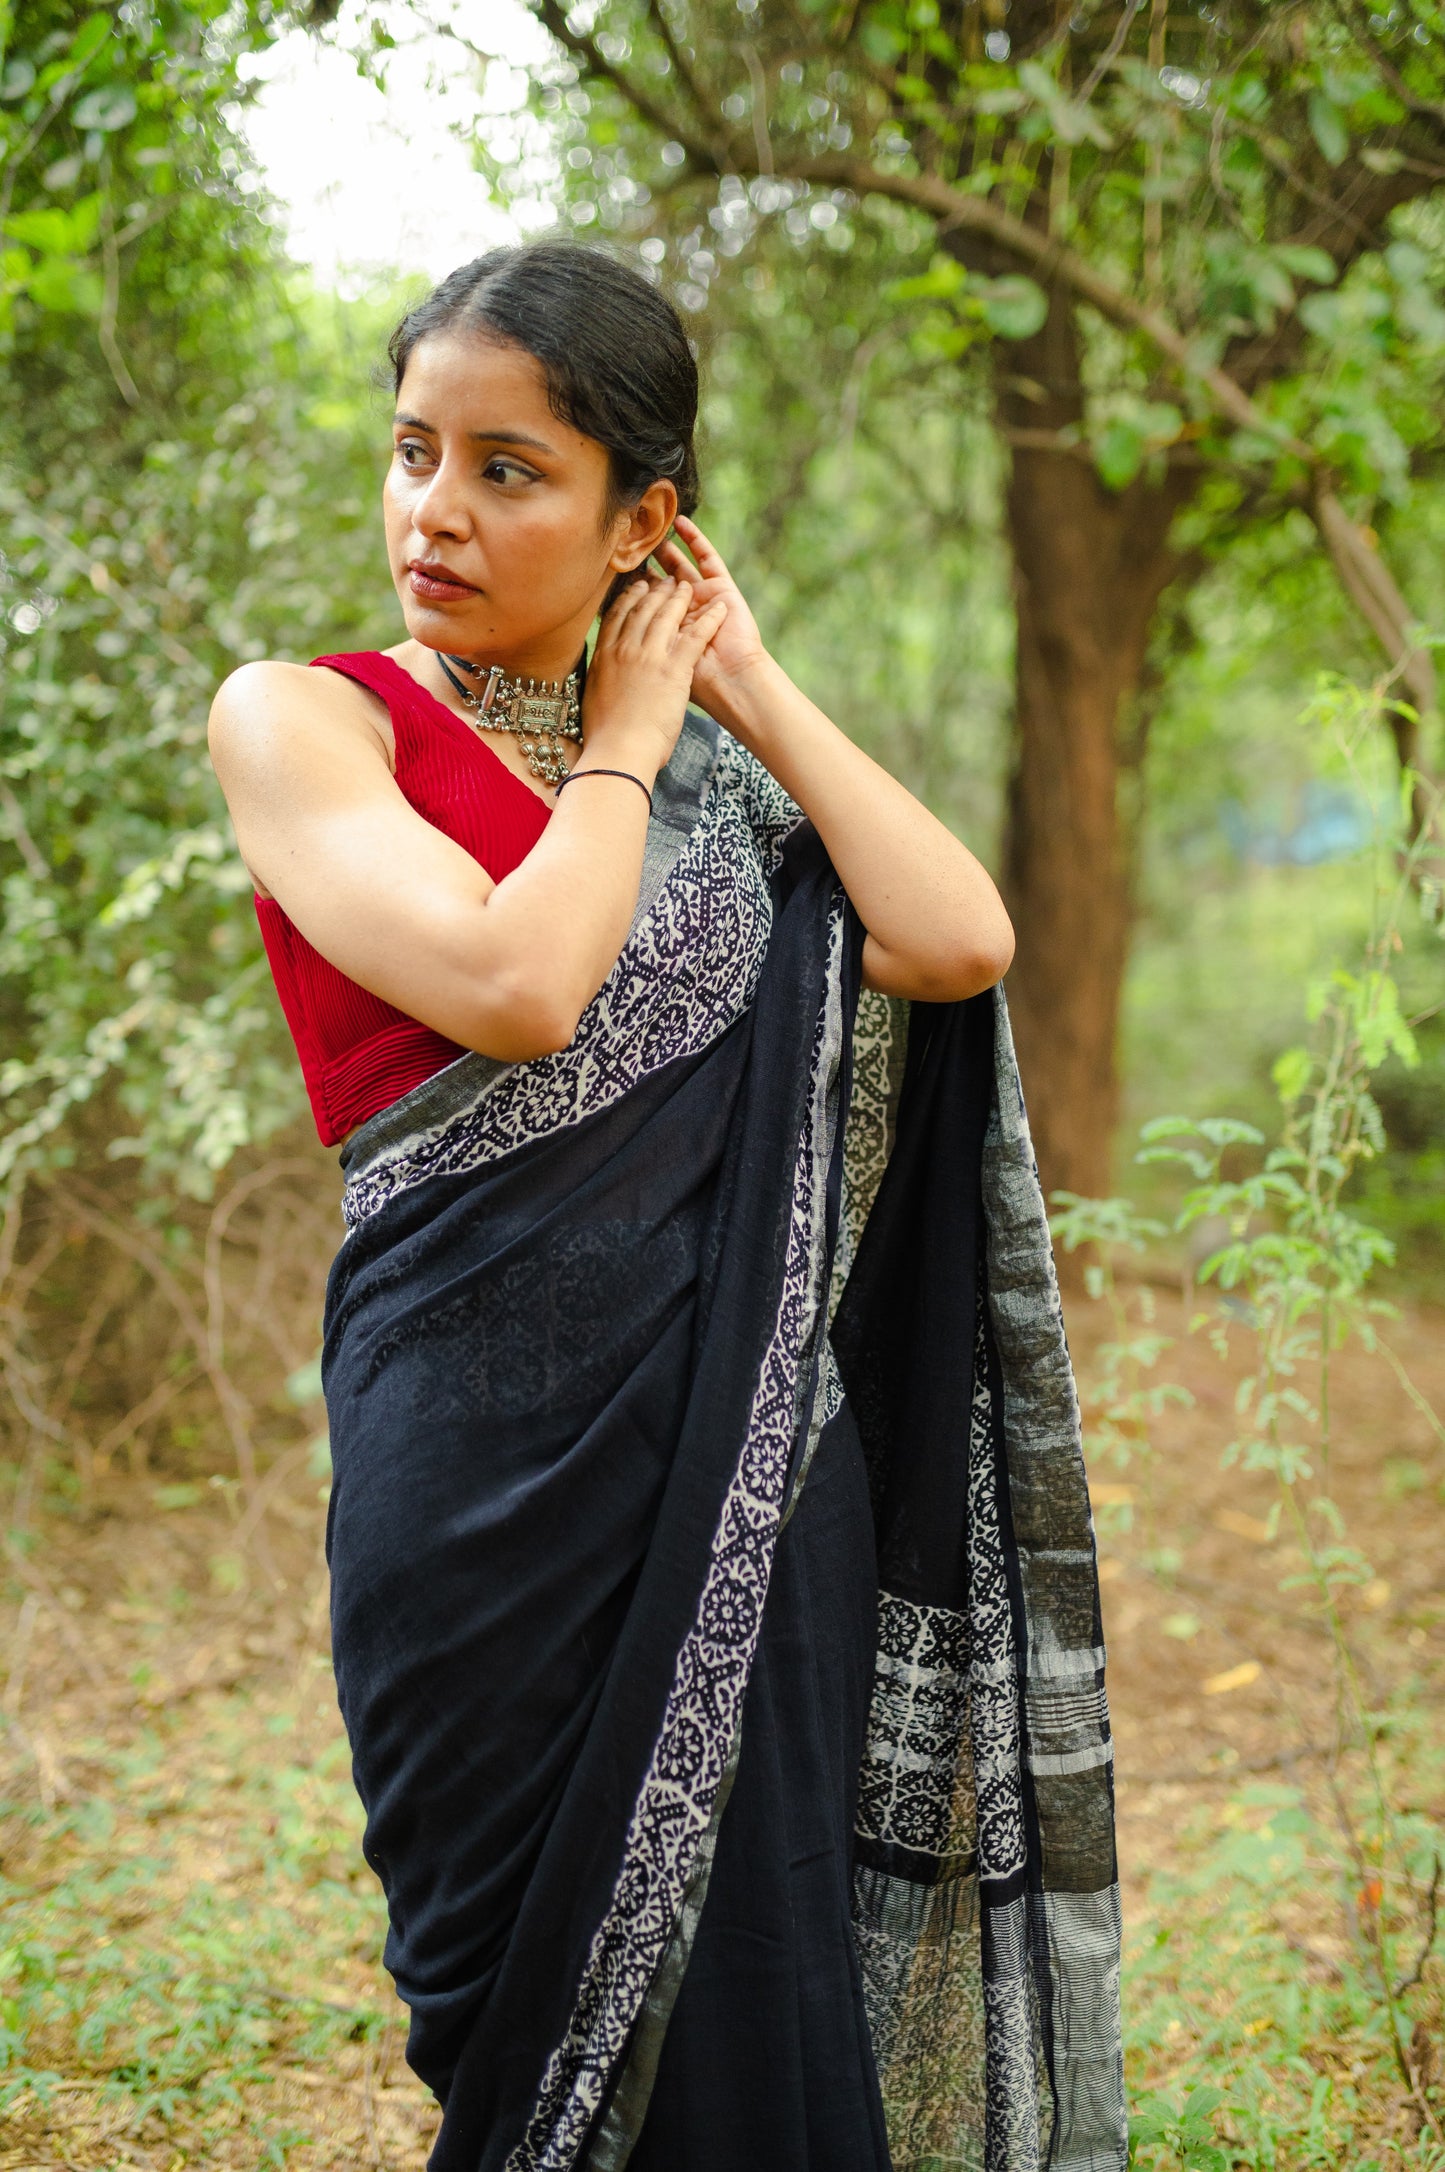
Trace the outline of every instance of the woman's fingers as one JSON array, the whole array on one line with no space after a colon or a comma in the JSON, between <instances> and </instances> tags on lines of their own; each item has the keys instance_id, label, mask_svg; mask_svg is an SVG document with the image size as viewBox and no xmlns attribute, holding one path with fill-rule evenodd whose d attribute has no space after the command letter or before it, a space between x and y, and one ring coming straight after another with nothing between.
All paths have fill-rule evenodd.
<instances>
[{"instance_id":1,"label":"woman's fingers","mask_svg":"<svg viewBox=\"0 0 1445 2172\"><path fill-rule=\"evenodd\" d=\"M629 643L640 643L645 640L661 613L668 609L681 595L684 609L690 591L682 590L669 577L649 581L632 605L626 620L625 636Z\"/></svg>"},{"instance_id":2,"label":"woman's fingers","mask_svg":"<svg viewBox=\"0 0 1445 2172\"><path fill-rule=\"evenodd\" d=\"M705 578L731 579L727 567L720 554L700 528L687 516L679 515L673 525L686 544Z\"/></svg>"},{"instance_id":3,"label":"woman's fingers","mask_svg":"<svg viewBox=\"0 0 1445 2172\"><path fill-rule=\"evenodd\" d=\"M633 581L620 593L606 613L599 631L599 641L614 642L629 618L648 595L652 585L644 577Z\"/></svg>"},{"instance_id":4,"label":"woman's fingers","mask_svg":"<svg viewBox=\"0 0 1445 2172\"><path fill-rule=\"evenodd\" d=\"M696 587L702 585L703 575L674 540L669 539L659 546L654 555L671 576Z\"/></svg>"},{"instance_id":5,"label":"woman's fingers","mask_svg":"<svg viewBox=\"0 0 1445 2172\"><path fill-rule=\"evenodd\" d=\"M685 658L690 666L696 663L726 619L728 606L724 598L719 597L701 607L687 618L680 629L675 644L677 653Z\"/></svg>"},{"instance_id":6,"label":"woman's fingers","mask_svg":"<svg viewBox=\"0 0 1445 2172\"><path fill-rule=\"evenodd\" d=\"M655 641L664 650L670 648L675 634L692 605L692 591L686 586L668 578L659 584L647 601L649 607L645 619L640 608L633 621L637 639L641 642Z\"/></svg>"}]
</instances>

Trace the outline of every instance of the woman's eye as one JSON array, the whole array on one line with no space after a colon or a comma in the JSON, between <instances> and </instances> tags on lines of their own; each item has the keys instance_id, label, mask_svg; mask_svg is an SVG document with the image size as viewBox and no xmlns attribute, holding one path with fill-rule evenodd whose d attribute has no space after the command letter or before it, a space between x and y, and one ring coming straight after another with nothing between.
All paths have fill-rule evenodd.
<instances>
[{"instance_id":1,"label":"woman's eye","mask_svg":"<svg viewBox=\"0 0 1445 2172\"><path fill-rule=\"evenodd\" d=\"M483 471L486 479L509 485L524 484L535 479L533 471L521 463L498 455L489 461Z\"/></svg>"},{"instance_id":2,"label":"woman's eye","mask_svg":"<svg viewBox=\"0 0 1445 2172\"><path fill-rule=\"evenodd\" d=\"M408 468L417 467L427 456L427 447L419 441L403 440L397 444L397 454L403 466Z\"/></svg>"}]
</instances>

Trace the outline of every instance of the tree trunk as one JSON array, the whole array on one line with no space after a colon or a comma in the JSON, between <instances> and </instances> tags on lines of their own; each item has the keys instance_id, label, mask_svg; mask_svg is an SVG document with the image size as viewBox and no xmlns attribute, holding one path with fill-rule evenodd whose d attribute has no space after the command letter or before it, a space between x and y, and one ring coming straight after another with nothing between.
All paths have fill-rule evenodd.
<instances>
[{"instance_id":1,"label":"tree trunk","mask_svg":"<svg viewBox=\"0 0 1445 2172\"><path fill-rule=\"evenodd\" d=\"M1197 489L1197 471L1144 472L1119 493L1105 488L1086 452L1058 446L1056 435L1083 421L1078 332L1071 306L1056 289L1040 333L998 350L997 411L1013 462L1006 500L1017 613L1015 745L1007 802L1002 888L1018 935L1008 992L1043 1187L1099 1196L1111 1189L1111 1141L1117 1113L1116 1039L1132 912L1133 844L1119 804L1125 737L1133 722L1129 757L1142 754L1135 710L1156 606L1182 563L1169 538L1174 517Z\"/></svg>"}]
</instances>

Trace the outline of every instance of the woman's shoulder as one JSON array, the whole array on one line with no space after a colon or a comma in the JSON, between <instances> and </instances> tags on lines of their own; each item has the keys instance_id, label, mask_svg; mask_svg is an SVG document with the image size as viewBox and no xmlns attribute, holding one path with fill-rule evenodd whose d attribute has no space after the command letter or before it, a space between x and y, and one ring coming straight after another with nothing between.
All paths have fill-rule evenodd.
<instances>
[{"instance_id":1,"label":"woman's shoulder","mask_svg":"<svg viewBox=\"0 0 1445 2172\"><path fill-rule=\"evenodd\" d=\"M333 741L338 732L365 736L389 755L390 733L385 705L361 676L275 659L259 659L241 664L219 686L210 711L209 739L213 756L234 761L253 756L269 758L278 746L298 747L319 736ZM352 658L324 660L351 663Z\"/></svg>"}]
</instances>

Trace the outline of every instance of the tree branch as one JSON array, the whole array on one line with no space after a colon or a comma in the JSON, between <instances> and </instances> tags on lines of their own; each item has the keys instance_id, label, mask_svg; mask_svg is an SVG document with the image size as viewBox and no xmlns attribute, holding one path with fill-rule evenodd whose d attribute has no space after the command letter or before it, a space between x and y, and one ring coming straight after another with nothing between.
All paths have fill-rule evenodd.
<instances>
[{"instance_id":1,"label":"tree branch","mask_svg":"<svg viewBox=\"0 0 1445 2172\"><path fill-rule=\"evenodd\" d=\"M1227 372L1202 360L1192 349L1188 337L1157 308L1137 301L1077 254L1025 220L982 197L966 195L935 176L885 173L864 161L843 155L781 160L777 169L789 177L909 203L934 215L942 232L966 231L987 240L1036 271L1046 283L1061 282L1119 329L1140 333L1187 376L1208 389L1219 411L1239 428L1266 435L1312 468L1320 463L1318 453L1269 416Z\"/></svg>"},{"instance_id":2,"label":"tree branch","mask_svg":"<svg viewBox=\"0 0 1445 2172\"><path fill-rule=\"evenodd\" d=\"M675 74L688 96L699 120L706 129L710 119L708 106L688 60L673 32L661 0L648 0L648 17L663 45Z\"/></svg>"},{"instance_id":3,"label":"tree branch","mask_svg":"<svg viewBox=\"0 0 1445 2172\"><path fill-rule=\"evenodd\" d=\"M734 168L728 145L700 136L682 125L605 56L591 36L573 31L558 0L528 0L528 4L561 46L584 64L589 73L610 83L637 113L666 139L680 142L698 167L720 172Z\"/></svg>"},{"instance_id":4,"label":"tree branch","mask_svg":"<svg viewBox=\"0 0 1445 2172\"><path fill-rule=\"evenodd\" d=\"M1317 478L1309 509L1347 595L1393 662L1414 714L1393 706L1388 715L1400 765L1413 773L1411 841L1422 835L1431 823L1439 795L1421 761L1421 722L1439 714L1436 676L1432 653L1410 640L1413 616L1387 565L1358 524L1351 520L1321 472Z\"/></svg>"},{"instance_id":5,"label":"tree branch","mask_svg":"<svg viewBox=\"0 0 1445 2172\"><path fill-rule=\"evenodd\" d=\"M1326 192L1315 187L1294 165L1281 145L1272 137L1235 116L1231 116L1237 130L1254 143L1266 160L1289 186L1333 221L1345 227L1361 245L1367 246L1371 237L1364 223Z\"/></svg>"},{"instance_id":6,"label":"tree branch","mask_svg":"<svg viewBox=\"0 0 1445 2172\"><path fill-rule=\"evenodd\" d=\"M1139 301L1046 231L981 195L969 195L933 174L885 172L863 158L840 154L788 157L769 144L774 171L781 176L910 205L934 218L940 234L966 233L988 242L1037 274L1042 284L1063 285L1117 328L1142 336L1184 376L1207 392L1220 415L1238 428L1265 437L1306 466L1311 478L1308 508L1346 593L1384 649L1422 721L1439 715L1433 660L1409 636L1414 617L1378 552L1340 503L1324 455L1269 415L1229 372L1200 355L1184 332L1156 305ZM614 87L653 126L681 143L700 168L739 173L764 171L759 146L737 139L717 148L683 130L601 53L591 38L571 30L558 0L529 0L537 13L563 46ZM1419 773L1419 725L1403 718L1395 727L1401 761ZM1423 784L1416 792L1418 820L1428 820Z\"/></svg>"},{"instance_id":7,"label":"tree branch","mask_svg":"<svg viewBox=\"0 0 1445 2172\"><path fill-rule=\"evenodd\" d=\"M1132 24L1146 0L1126 0L1121 16L1109 43L1086 77L1077 94L1077 104L1087 105L1093 93L1122 50Z\"/></svg>"},{"instance_id":8,"label":"tree branch","mask_svg":"<svg viewBox=\"0 0 1445 2172\"><path fill-rule=\"evenodd\" d=\"M1408 111L1440 123L1445 121L1445 104L1433 100L1421 99L1412 92L1400 71L1396 69L1370 30L1367 14L1356 7L1348 6L1342 11L1349 16L1351 32L1367 50L1383 78Z\"/></svg>"}]
</instances>

